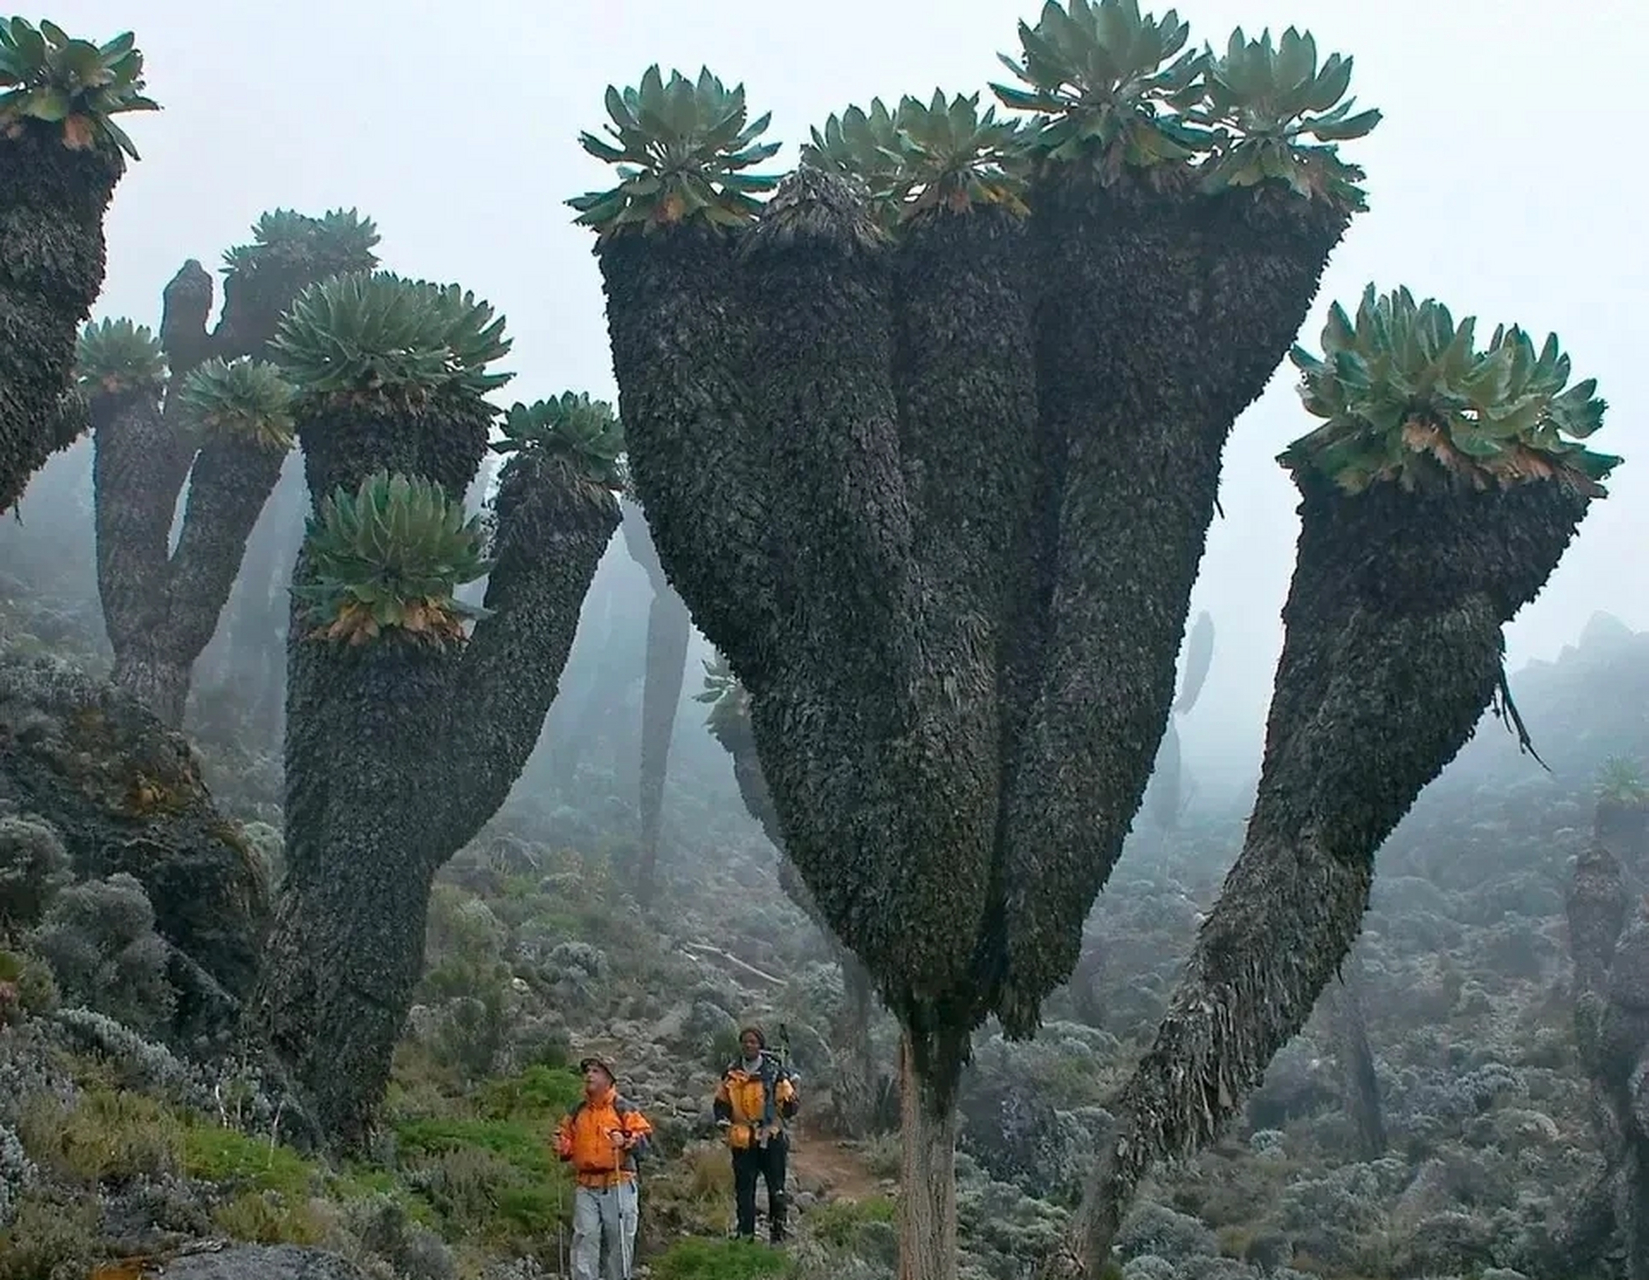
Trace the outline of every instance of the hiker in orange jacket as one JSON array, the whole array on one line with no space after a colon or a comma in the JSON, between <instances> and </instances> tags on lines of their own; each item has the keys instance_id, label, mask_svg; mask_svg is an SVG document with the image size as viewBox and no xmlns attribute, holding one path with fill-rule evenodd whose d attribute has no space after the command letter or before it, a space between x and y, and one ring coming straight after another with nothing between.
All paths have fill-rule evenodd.
<instances>
[{"instance_id":1,"label":"hiker in orange jacket","mask_svg":"<svg viewBox=\"0 0 1649 1280\"><path fill-rule=\"evenodd\" d=\"M775 1245L784 1239L787 1213L786 1183L788 1146L786 1123L798 1113L799 1101L794 1078L778 1057L766 1049L765 1036L759 1027L749 1026L740 1031L741 1056L724 1069L713 1105L716 1121L725 1130L732 1153L738 1237L754 1240L757 1182L766 1182L770 1236Z\"/></svg>"},{"instance_id":2,"label":"hiker in orange jacket","mask_svg":"<svg viewBox=\"0 0 1649 1280\"><path fill-rule=\"evenodd\" d=\"M572 1280L601 1280L602 1245L606 1246L605 1280L631 1280L639 1206L636 1156L647 1149L652 1128L645 1116L617 1092L615 1076L609 1063L593 1055L579 1063L585 1084L584 1098L561 1119L555 1139L558 1158L572 1166L577 1184L574 1205L572 1253Z\"/></svg>"}]
</instances>

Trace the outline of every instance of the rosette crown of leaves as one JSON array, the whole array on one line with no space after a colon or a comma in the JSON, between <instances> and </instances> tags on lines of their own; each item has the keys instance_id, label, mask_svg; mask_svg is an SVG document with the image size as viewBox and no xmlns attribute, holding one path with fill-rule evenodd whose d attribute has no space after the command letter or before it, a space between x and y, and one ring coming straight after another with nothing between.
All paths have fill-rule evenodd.
<instances>
[{"instance_id":1,"label":"rosette crown of leaves","mask_svg":"<svg viewBox=\"0 0 1649 1280\"><path fill-rule=\"evenodd\" d=\"M206 430L284 453L294 442L294 391L269 362L245 358L227 361L215 356L191 370L175 390L178 406L188 419Z\"/></svg>"},{"instance_id":2,"label":"rosette crown of leaves","mask_svg":"<svg viewBox=\"0 0 1649 1280\"><path fill-rule=\"evenodd\" d=\"M134 144L113 117L123 113L160 110L159 105L144 95L143 56L129 31L102 45L70 37L52 22L42 21L37 28L21 17L0 18L0 136L17 136L28 122L60 128L64 145L76 151L103 147L139 160Z\"/></svg>"},{"instance_id":3,"label":"rosette crown of leaves","mask_svg":"<svg viewBox=\"0 0 1649 1280\"><path fill-rule=\"evenodd\" d=\"M1028 165L1025 148L1026 130L1021 121L997 120L994 105L979 112L979 94L957 95L948 100L939 89L927 104L912 96L902 98L897 119L897 139L904 173L896 191L905 218L933 211L965 212L979 205L1001 207L1023 217L1029 211L1023 200Z\"/></svg>"},{"instance_id":4,"label":"rosette crown of leaves","mask_svg":"<svg viewBox=\"0 0 1649 1280\"><path fill-rule=\"evenodd\" d=\"M1627 806L1649 806L1649 779L1638 761L1624 756L1613 756L1606 760L1599 770L1596 786L1597 799Z\"/></svg>"},{"instance_id":5,"label":"rosette crown of leaves","mask_svg":"<svg viewBox=\"0 0 1649 1280\"><path fill-rule=\"evenodd\" d=\"M609 402L592 399L588 394L568 391L557 397L528 404L517 402L505 414L501 426L505 438L491 445L495 452L566 456L590 480L609 488L622 488L626 479L624 464L625 442L621 424Z\"/></svg>"},{"instance_id":6,"label":"rosette crown of leaves","mask_svg":"<svg viewBox=\"0 0 1649 1280\"><path fill-rule=\"evenodd\" d=\"M1303 374L1300 393L1308 413L1325 420L1322 426L1293 443L1280 459L1287 467L1324 474L1346 492L1357 493L1378 482L1395 481L1406 487L1464 482L1477 487L1553 478L1597 497L1606 493L1600 483L1622 459L1588 450L1580 443L1600 427L1606 407L1592 378L1569 385L1570 361L1552 334L1538 351L1527 334L1517 327L1498 326L1486 348L1477 349L1473 316L1456 323L1444 304L1431 299L1418 303L1405 287L1381 296L1369 285L1353 320L1335 303L1323 331L1321 358L1295 346L1290 357Z\"/></svg>"},{"instance_id":7,"label":"rosette crown of leaves","mask_svg":"<svg viewBox=\"0 0 1649 1280\"><path fill-rule=\"evenodd\" d=\"M733 726L748 716L748 695L743 685L732 671L726 657L718 652L713 660L704 661L704 683L701 691L693 696L696 702L708 705L710 709L706 722L713 731L719 732Z\"/></svg>"},{"instance_id":8,"label":"rosette crown of leaves","mask_svg":"<svg viewBox=\"0 0 1649 1280\"><path fill-rule=\"evenodd\" d=\"M309 605L316 627L310 637L359 645L386 635L435 644L463 641L462 619L482 614L454 598L457 587L483 576L492 566L483 556L484 536L479 517L466 518L462 501L449 499L441 485L415 477L379 471L363 480L355 494L338 487L308 520L306 546L313 580L292 590Z\"/></svg>"},{"instance_id":9,"label":"rosette crown of leaves","mask_svg":"<svg viewBox=\"0 0 1649 1280\"><path fill-rule=\"evenodd\" d=\"M1093 159L1105 181L1113 180L1127 166L1146 168L1172 161L1189 161L1211 145L1211 135L1178 112L1202 98L1199 79L1208 55L1185 49L1190 27L1171 10L1161 18L1141 13L1136 0L1047 0L1036 26L1020 21L1021 58L998 55L1026 88L995 84L990 87L1008 108L1040 113L1044 117L1027 139L1031 152L1051 162Z\"/></svg>"},{"instance_id":10,"label":"rosette crown of leaves","mask_svg":"<svg viewBox=\"0 0 1649 1280\"><path fill-rule=\"evenodd\" d=\"M355 272L326 279L303 290L284 318L271 345L274 363L299 392L312 395L361 395L388 394L417 398L452 389L479 396L506 383L512 374L490 372L488 366L508 353L512 342L504 336L504 317L494 315L492 306L457 286L410 280L388 272Z\"/></svg>"},{"instance_id":11,"label":"rosette crown of leaves","mask_svg":"<svg viewBox=\"0 0 1649 1280\"><path fill-rule=\"evenodd\" d=\"M899 220L898 189L906 175L907 159L902 150L896 116L879 97L874 99L868 112L855 105L828 117L824 126L810 129L810 142L799 149L802 163L864 184L874 215L886 226Z\"/></svg>"},{"instance_id":12,"label":"rosette crown of leaves","mask_svg":"<svg viewBox=\"0 0 1649 1280\"><path fill-rule=\"evenodd\" d=\"M811 143L802 149L803 162L865 183L873 216L884 229L931 211L965 212L982 205L1004 208L1022 217L1028 211L1023 199L1027 163L1024 126L1020 122L997 120L994 106L979 111L979 94L947 97L938 89L928 102L906 95L893 113L877 98L868 113L854 106L811 131Z\"/></svg>"},{"instance_id":13,"label":"rosette crown of leaves","mask_svg":"<svg viewBox=\"0 0 1649 1280\"><path fill-rule=\"evenodd\" d=\"M674 70L667 82L656 65L648 69L637 88L608 87L605 104L611 121L603 126L607 139L585 131L578 139L588 154L617 167L620 184L607 190L587 193L566 202L578 212L577 223L595 228L602 240L628 228L639 228L645 233L689 223L718 227L738 227L751 221L761 206L756 196L775 187L778 178L748 171L777 153L780 143L758 143L770 121L769 113L748 121L743 85L729 89L705 67L695 82Z\"/></svg>"},{"instance_id":14,"label":"rosette crown of leaves","mask_svg":"<svg viewBox=\"0 0 1649 1280\"><path fill-rule=\"evenodd\" d=\"M77 386L88 396L118 395L144 390L156 394L164 387L167 371L166 360L161 343L150 329L125 318L94 321L84 328L78 340L75 370Z\"/></svg>"},{"instance_id":15,"label":"rosette crown of leaves","mask_svg":"<svg viewBox=\"0 0 1649 1280\"><path fill-rule=\"evenodd\" d=\"M1336 143L1365 136L1379 123L1382 114L1374 108L1353 113L1355 99L1346 97L1354 60L1334 53L1319 65L1315 38L1290 26L1274 46L1269 29L1250 41L1239 27L1230 37L1224 57L1209 57L1202 73L1205 101L1189 113L1191 119L1220 133L1219 158L1206 169L1205 186L1212 191L1276 180L1304 196L1331 199L1355 209L1366 208L1365 195L1358 183L1364 172L1340 159Z\"/></svg>"},{"instance_id":16,"label":"rosette crown of leaves","mask_svg":"<svg viewBox=\"0 0 1649 1280\"><path fill-rule=\"evenodd\" d=\"M300 273L314 281L345 273L371 271L379 264L374 250L381 238L373 220L361 216L356 209L334 209L318 217L278 208L262 215L252 229L253 241L224 252L224 273L244 277L272 270Z\"/></svg>"}]
</instances>

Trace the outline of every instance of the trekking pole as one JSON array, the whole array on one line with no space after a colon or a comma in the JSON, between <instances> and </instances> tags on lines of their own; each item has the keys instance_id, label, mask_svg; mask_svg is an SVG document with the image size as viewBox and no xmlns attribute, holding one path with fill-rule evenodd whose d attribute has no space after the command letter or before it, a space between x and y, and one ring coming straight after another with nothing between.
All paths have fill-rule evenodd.
<instances>
[{"instance_id":1,"label":"trekking pole","mask_svg":"<svg viewBox=\"0 0 1649 1280\"><path fill-rule=\"evenodd\" d=\"M790 1074L789 1064L791 1055L790 1037L787 1023L779 1023L779 1029L780 1065L787 1078ZM794 1131L787 1131L787 1137L793 1150L796 1141ZM788 1168L786 1180L788 1182Z\"/></svg>"},{"instance_id":2,"label":"trekking pole","mask_svg":"<svg viewBox=\"0 0 1649 1280\"><path fill-rule=\"evenodd\" d=\"M558 1177L557 1214L557 1243L558 1267L560 1275L566 1277L568 1270L568 1263L565 1218L565 1182Z\"/></svg>"},{"instance_id":3,"label":"trekking pole","mask_svg":"<svg viewBox=\"0 0 1649 1280\"><path fill-rule=\"evenodd\" d=\"M632 1269L631 1242L627 1231L622 1200L623 1181L622 1170L627 1147L616 1145L613 1149L614 1159L614 1181L613 1190L619 1191L618 1234L618 1248L620 1264L619 1280L632 1280ZM637 1214L639 1217L639 1185L637 1185ZM620 1135L627 1137L621 1129Z\"/></svg>"}]
</instances>

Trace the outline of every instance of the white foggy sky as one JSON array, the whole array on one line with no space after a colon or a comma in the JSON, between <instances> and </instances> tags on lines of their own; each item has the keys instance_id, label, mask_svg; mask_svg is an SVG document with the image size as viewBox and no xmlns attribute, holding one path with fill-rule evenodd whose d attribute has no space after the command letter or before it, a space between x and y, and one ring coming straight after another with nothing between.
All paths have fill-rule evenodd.
<instances>
[{"instance_id":1,"label":"white foggy sky","mask_svg":"<svg viewBox=\"0 0 1649 1280\"><path fill-rule=\"evenodd\" d=\"M143 160L122 181L108 222L110 265L99 313L156 322L160 288L187 256L213 267L265 208L356 206L378 220L387 268L472 288L508 315L517 378L504 393L530 399L569 387L614 396L593 237L573 225L564 198L605 183L605 170L577 147L577 131L600 128L605 85L633 83L650 62L745 82L753 112L773 110L771 137L788 143L772 165L790 167L808 127L853 101L980 89L1007 76L994 54L1017 50L1016 20L1036 17L1035 0L834 0L833 4L713 4L684 0L472 0L460 5L419 0L55 0L50 15L74 34L100 39L135 28L163 114L128 118ZM1589 0L1561 9L1531 0L1185 0L1193 41L1221 47L1232 28L1309 26L1321 50L1355 54L1354 94L1386 115L1374 134L1342 148L1369 172L1370 203L1333 257L1301 340L1312 347L1331 299L1354 305L1366 281L1438 297L1486 330L1501 320L1559 334L1579 377L1596 376L1611 407L1596 446L1628 457L1541 598L1508 629L1513 662L1554 655L1600 607L1649 630L1649 457L1640 424L1649 396L1642 308L1649 293L1642 223L1649 183L1625 129L1639 116L1640 52L1649 24L1646 0ZM1238 423L1225 453L1222 521L1216 518L1193 606L1213 611L1218 635L1211 679L1188 731L1257 755L1296 535L1295 494L1273 456L1308 427L1286 360L1267 393Z\"/></svg>"}]
</instances>

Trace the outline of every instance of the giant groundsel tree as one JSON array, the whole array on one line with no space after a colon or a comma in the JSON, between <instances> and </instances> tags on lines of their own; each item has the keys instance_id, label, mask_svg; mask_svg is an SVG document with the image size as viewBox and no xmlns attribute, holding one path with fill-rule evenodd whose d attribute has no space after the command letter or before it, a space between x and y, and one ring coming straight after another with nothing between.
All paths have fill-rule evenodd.
<instances>
[{"instance_id":1,"label":"giant groundsel tree","mask_svg":"<svg viewBox=\"0 0 1649 1280\"><path fill-rule=\"evenodd\" d=\"M320 1131L347 1145L362 1140L387 1082L391 1057L421 972L428 901L435 872L499 809L534 745L553 697L595 566L618 525L616 462L622 443L613 417L567 419L560 400L514 407L503 423L512 455L501 474L492 535L463 510L463 497L487 452L495 412L484 397L509 377L489 368L509 350L502 319L467 292L382 274L353 273L311 287L296 301L272 345L273 359L297 392L296 420L314 509L294 577L294 615L288 638L285 813L287 869L264 974L249 1010L251 1023L293 1071ZM454 592L485 574L489 577L481 610L465 609Z\"/></svg>"},{"instance_id":2,"label":"giant groundsel tree","mask_svg":"<svg viewBox=\"0 0 1649 1280\"><path fill-rule=\"evenodd\" d=\"M1145 804L1157 826L1166 833L1176 828L1192 798L1192 789L1184 763L1176 721L1193 710L1199 699L1211 666L1214 643L1214 626L1211 614L1205 610L1199 614L1186 640L1184 664L1180 692L1173 704L1145 795Z\"/></svg>"},{"instance_id":3,"label":"giant groundsel tree","mask_svg":"<svg viewBox=\"0 0 1649 1280\"><path fill-rule=\"evenodd\" d=\"M105 270L104 219L115 187L136 150L115 116L158 107L143 94L143 57L129 31L102 45L71 37L49 21L36 27L20 17L0 18L0 336L0 514L12 508L32 475L55 450L68 447L84 428L84 408L69 390L78 333L102 287Z\"/></svg>"},{"instance_id":4,"label":"giant groundsel tree","mask_svg":"<svg viewBox=\"0 0 1649 1280\"><path fill-rule=\"evenodd\" d=\"M692 632L691 617L686 603L670 584L659 559L641 507L634 500L623 503L622 532L631 558L646 572L652 593L648 612L643 691L638 801L641 825L641 845L635 873L636 895L643 908L651 905L657 885L664 788L673 733L684 680L684 668Z\"/></svg>"},{"instance_id":5,"label":"giant groundsel tree","mask_svg":"<svg viewBox=\"0 0 1649 1280\"><path fill-rule=\"evenodd\" d=\"M165 289L159 336L129 321L101 321L86 328L76 368L93 424L98 583L105 624L115 659L112 678L174 728L183 722L193 666L215 631L236 579L254 525L278 479L294 438L290 389L263 357L282 316L302 288L341 271L372 269L378 235L372 223L342 209L317 218L278 209L259 218L251 242L224 254L224 307L214 327L206 328L215 289L198 260L187 261ZM187 495L175 547L172 536L179 497L187 484Z\"/></svg>"},{"instance_id":6,"label":"giant groundsel tree","mask_svg":"<svg viewBox=\"0 0 1649 1280\"><path fill-rule=\"evenodd\" d=\"M1212 1137L1306 1017L1354 943L1367 905L1376 851L1422 790L1462 748L1491 702L1521 730L1504 681L1502 626L1540 591L1618 458L1590 451L1580 442L1600 426L1604 409L1593 379L1570 383L1570 362L1552 335L1538 348L1520 328L1500 326L1480 349L1472 317L1456 323L1445 306L1399 289L1381 296L1370 286L1353 318L1335 305L1323 331L1321 356L1295 348L1305 408L1324 422L1281 456L1302 494L1297 564L1284 611L1285 640L1275 679L1261 779L1241 853L1200 933L1158 1035L1121 1095L1116 1136L1086 1196L1072 1248L1079 1274L1096 1275L1138 1181L1154 1160L1192 1150Z\"/></svg>"},{"instance_id":7,"label":"giant groundsel tree","mask_svg":"<svg viewBox=\"0 0 1649 1280\"><path fill-rule=\"evenodd\" d=\"M973 1029L994 1013L1014 1036L1034 1033L1042 999L1073 970L1085 916L1115 862L1145 787L1174 694L1175 663L1231 425L1280 363L1309 308L1322 267L1364 198L1335 144L1373 128L1377 112L1351 112L1348 59L1319 61L1310 37L1232 37L1223 55L1189 50L1185 23L1141 16L1133 3L1073 1L1021 26L1020 87L996 93L1029 120L1000 120L973 97L910 99L833 118L766 204L764 118L747 121L742 89L648 70L638 89L608 91L609 139L583 136L589 151L619 166L620 185L574 201L595 231L632 472L666 570L748 693L751 729L788 853L829 924L863 961L904 1030L902 1276L955 1276L954 1097Z\"/></svg>"}]
</instances>

